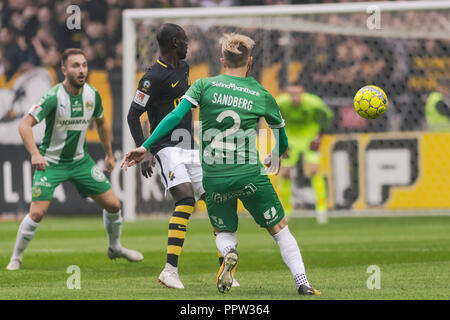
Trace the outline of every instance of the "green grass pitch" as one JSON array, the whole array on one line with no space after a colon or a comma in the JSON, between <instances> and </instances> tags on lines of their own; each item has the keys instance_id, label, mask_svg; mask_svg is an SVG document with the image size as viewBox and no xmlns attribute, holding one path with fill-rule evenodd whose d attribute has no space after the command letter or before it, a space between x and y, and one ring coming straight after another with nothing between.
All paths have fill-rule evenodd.
<instances>
[{"instance_id":1,"label":"green grass pitch","mask_svg":"<svg viewBox=\"0 0 450 320\"><path fill-rule=\"evenodd\" d=\"M19 222L0 222L0 299L134 299L167 300L177 299L196 300L226 300L363 299L450 299L450 216L427 217L331 218L328 225L318 225L312 218L294 218L289 221L289 227L299 244L310 282L323 292L321 297L302 297L297 294L290 272L282 260L278 247L267 231L260 228L249 217L241 217L237 236L238 240L239 264L235 277L242 285L225 294L219 294L215 284L218 262L214 239L208 219L194 216L189 220L188 231L180 261L179 271L185 290L168 289L157 283L157 278L165 263L168 219L150 219L124 224L122 242L124 246L142 251L145 257L143 262L134 265L122 260L110 261L106 254L107 239L101 218L45 218L25 254L22 269L18 271L5 271L11 254ZM65 272L70 265L77 265L81 272L81 289L67 289L67 279L72 275ZM380 267L380 289L368 290L367 281L372 274L367 273L367 268L372 265Z\"/></svg>"}]
</instances>

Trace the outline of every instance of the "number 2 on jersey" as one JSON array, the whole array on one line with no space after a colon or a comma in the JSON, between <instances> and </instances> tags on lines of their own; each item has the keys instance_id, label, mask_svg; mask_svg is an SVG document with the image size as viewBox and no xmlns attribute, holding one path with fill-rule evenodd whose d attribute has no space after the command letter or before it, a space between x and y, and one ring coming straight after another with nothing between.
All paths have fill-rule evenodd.
<instances>
[{"instance_id":1,"label":"number 2 on jersey","mask_svg":"<svg viewBox=\"0 0 450 320\"><path fill-rule=\"evenodd\" d=\"M216 149L220 149L230 151L236 151L236 146L234 143L224 142L223 141L226 137L235 133L239 130L241 122L239 115L235 111L227 110L220 113L216 119L217 122L221 123L225 118L230 117L235 121L232 127L225 130L216 135L211 143L212 148Z\"/></svg>"}]
</instances>

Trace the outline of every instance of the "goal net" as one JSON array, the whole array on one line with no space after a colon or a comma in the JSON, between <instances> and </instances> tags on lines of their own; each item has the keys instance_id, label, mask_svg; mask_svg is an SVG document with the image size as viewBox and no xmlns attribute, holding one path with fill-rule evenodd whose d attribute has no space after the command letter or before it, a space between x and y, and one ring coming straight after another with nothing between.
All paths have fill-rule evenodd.
<instances>
[{"instance_id":1,"label":"goal net","mask_svg":"<svg viewBox=\"0 0 450 320\"><path fill-rule=\"evenodd\" d=\"M251 74L275 97L283 93L288 83L299 83L305 91L320 96L335 114L320 147L321 154L320 169L327 181L328 207L332 210L349 210L353 212L407 210L432 211L449 210L448 187L450 183L450 170L448 159L450 155L450 123L442 108L435 109L439 101L449 101L450 92L450 1L395 1L391 2L367 2L314 5L294 5L243 7L125 10L123 16L123 115L127 114L139 80L145 70L159 58L155 32L162 23L171 22L183 27L189 39L188 62L191 70L190 79L192 83L199 78L221 73L219 40L224 33L237 32L250 36L256 43ZM133 220L137 213L159 213L172 211L173 203L166 198L158 176L146 180L134 167L123 175L125 219ZM353 110L353 97L359 88L370 84L379 86L386 92L389 102L388 110L381 118L368 121L358 116ZM293 208L310 208L315 200L311 188L302 183L303 164L299 161L291 197ZM124 115L122 143L124 152L135 147ZM142 119L147 135L149 130L146 114Z\"/></svg>"}]
</instances>

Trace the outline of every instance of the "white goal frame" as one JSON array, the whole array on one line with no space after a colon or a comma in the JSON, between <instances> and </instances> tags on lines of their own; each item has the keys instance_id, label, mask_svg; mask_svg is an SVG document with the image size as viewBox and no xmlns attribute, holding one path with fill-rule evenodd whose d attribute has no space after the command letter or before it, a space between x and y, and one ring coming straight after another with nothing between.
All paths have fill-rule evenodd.
<instances>
[{"instance_id":1,"label":"white goal frame","mask_svg":"<svg viewBox=\"0 0 450 320\"><path fill-rule=\"evenodd\" d=\"M162 9L127 9L122 12L123 68L122 101L122 149L124 153L136 147L129 131L127 120L128 111L136 89L135 85L136 65L136 31L134 25L136 21L151 19L198 18L224 18L228 17L232 18L250 16L254 17L275 16L309 15L313 14L354 13L369 13L369 8L377 7L382 12L415 11L442 10L450 9L450 1L427 1L365 2L349 3L293 5L232 7L184 8ZM123 176L123 214L125 221L136 221L136 167L131 167Z\"/></svg>"}]
</instances>

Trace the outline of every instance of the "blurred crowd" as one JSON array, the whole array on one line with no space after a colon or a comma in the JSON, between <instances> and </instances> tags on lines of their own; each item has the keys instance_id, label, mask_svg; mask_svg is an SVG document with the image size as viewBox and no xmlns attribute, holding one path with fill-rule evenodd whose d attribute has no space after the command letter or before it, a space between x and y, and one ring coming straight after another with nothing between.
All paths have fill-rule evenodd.
<instances>
[{"instance_id":1,"label":"blurred crowd","mask_svg":"<svg viewBox=\"0 0 450 320\"><path fill-rule=\"evenodd\" d=\"M109 70L115 67L120 67L122 54L121 11L127 8L154 8L230 6L255 5L296 4L304 3L332 2L334 1L289 0L65 0L0 0L0 74L5 74L7 78L12 76L15 72L23 70L36 65L55 67L59 62L59 54L67 47L79 47L85 50L91 68ZM77 5L81 10L81 28L69 30L66 25L68 17L73 13L66 10L72 5Z\"/></svg>"},{"instance_id":2,"label":"blurred crowd","mask_svg":"<svg viewBox=\"0 0 450 320\"><path fill-rule=\"evenodd\" d=\"M331 34L326 32L320 33L273 31L266 31L259 29L246 29L247 33L255 39L258 45L255 49L253 75L261 80L262 66L280 62L279 83L282 88L289 80L286 61L301 61L301 71L299 81L307 90L323 96L352 96L356 88L370 82L389 89L389 95L408 107L402 109L399 130L410 130L411 117L424 117L417 111L423 103L421 95L437 86L436 81L450 71L449 56L450 41L437 39L395 39ZM87 57L90 69L121 70L122 58L122 10L129 8L168 8L292 4L331 2L335 1L289 0L59 0L0 0L0 74L9 79L15 74L37 66L52 67L59 72L60 52L70 47L78 47L83 49ZM211 74L219 73L219 66L212 58L218 50L218 35L233 28L184 26L190 39L188 60L192 64L209 64ZM154 60L157 48L152 40L157 24L138 24L138 67L141 72ZM400 19L387 19L399 25L395 28L417 24L437 26L442 17L429 15L436 23L425 23L413 13ZM74 4L81 9L80 27L67 28L67 20L74 12L67 9ZM341 17L345 25L351 21ZM365 26L365 21L356 21L360 25ZM322 21L311 21L318 25Z\"/></svg>"}]
</instances>

